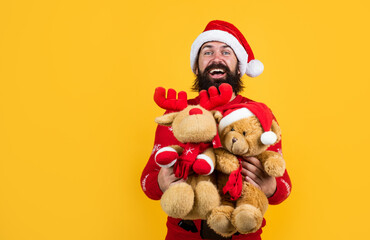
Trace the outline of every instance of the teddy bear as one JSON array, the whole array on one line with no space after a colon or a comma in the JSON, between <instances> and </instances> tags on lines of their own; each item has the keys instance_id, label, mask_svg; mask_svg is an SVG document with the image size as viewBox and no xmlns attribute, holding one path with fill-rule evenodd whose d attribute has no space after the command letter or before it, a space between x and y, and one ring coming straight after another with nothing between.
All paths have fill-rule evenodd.
<instances>
[{"instance_id":1,"label":"teddy bear","mask_svg":"<svg viewBox=\"0 0 370 240\"><path fill-rule=\"evenodd\" d=\"M167 110L166 114L155 119L155 122L161 125L172 127L172 132L180 144L164 147L157 151L155 158L156 163L161 167L173 167L175 176L186 180L171 185L163 194L160 201L161 207L170 217L190 220L199 219L206 219L212 209L220 205L220 199L216 184L216 177L212 174L215 164L215 156L213 148L212 141L217 134L217 124L214 115L217 111L209 111L218 106L223 105L231 100L232 92L232 87L228 84L221 84L219 88L213 87L209 88L208 92L204 90L200 92L199 99L200 105L188 105L187 100L186 92L179 92L177 100L175 90L169 88L166 99L164 88L157 88L155 92L154 99L157 105Z\"/></svg>"},{"instance_id":2,"label":"teddy bear","mask_svg":"<svg viewBox=\"0 0 370 240\"><path fill-rule=\"evenodd\" d=\"M218 117L219 125L219 134L221 142L223 148L215 149L216 159L216 168L218 188L221 196L221 205L214 208L211 212L207 219L208 225L217 233L227 238L237 232L244 234L255 232L260 228L263 220L263 216L267 209L268 205L268 200L264 193L258 188L247 181L243 181L241 173L242 168L241 163L242 158L253 156L259 160L267 174L276 177L282 176L285 170L285 161L280 153L267 150L267 148L281 140L281 132L277 123L274 119L271 111L267 106L262 103L254 102L250 102L242 104L236 104L228 108L221 117Z\"/></svg>"}]
</instances>

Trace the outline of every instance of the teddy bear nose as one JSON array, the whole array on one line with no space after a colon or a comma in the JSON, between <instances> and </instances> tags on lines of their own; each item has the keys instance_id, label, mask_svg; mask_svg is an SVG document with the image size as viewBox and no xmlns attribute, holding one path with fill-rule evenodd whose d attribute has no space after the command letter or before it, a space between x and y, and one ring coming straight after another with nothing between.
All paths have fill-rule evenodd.
<instances>
[{"instance_id":1,"label":"teddy bear nose","mask_svg":"<svg viewBox=\"0 0 370 240\"><path fill-rule=\"evenodd\" d=\"M234 144L237 140L237 138L233 137L232 140L232 141Z\"/></svg>"},{"instance_id":2,"label":"teddy bear nose","mask_svg":"<svg viewBox=\"0 0 370 240\"><path fill-rule=\"evenodd\" d=\"M201 109L197 108L194 108L189 111L189 115L203 114L201 113L203 113Z\"/></svg>"}]
</instances>

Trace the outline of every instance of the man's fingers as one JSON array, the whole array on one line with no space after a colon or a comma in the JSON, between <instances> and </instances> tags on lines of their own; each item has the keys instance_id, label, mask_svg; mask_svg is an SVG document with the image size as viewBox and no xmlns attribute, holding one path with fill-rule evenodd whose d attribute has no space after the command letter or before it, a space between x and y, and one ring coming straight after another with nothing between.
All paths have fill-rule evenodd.
<instances>
[{"instance_id":1,"label":"man's fingers","mask_svg":"<svg viewBox=\"0 0 370 240\"><path fill-rule=\"evenodd\" d=\"M263 172L264 171L263 168L262 163L255 157L248 157L243 160L246 160L241 162L244 163L246 162L249 163L253 165L259 169Z\"/></svg>"},{"instance_id":2,"label":"man's fingers","mask_svg":"<svg viewBox=\"0 0 370 240\"><path fill-rule=\"evenodd\" d=\"M161 168L158 175L158 182L159 186L162 191L162 192L166 191L171 184L180 180L182 179L178 178L177 178L173 172L173 168L172 167L170 168Z\"/></svg>"},{"instance_id":3,"label":"man's fingers","mask_svg":"<svg viewBox=\"0 0 370 240\"><path fill-rule=\"evenodd\" d=\"M248 177L258 184L260 185L262 183L263 179L254 173L246 169L242 169L242 175L245 175L243 176Z\"/></svg>"},{"instance_id":4,"label":"man's fingers","mask_svg":"<svg viewBox=\"0 0 370 240\"><path fill-rule=\"evenodd\" d=\"M166 171L167 175L167 179L169 182L170 183L174 182L182 178L177 178L174 173L173 171L173 167L169 168L167 168L167 173Z\"/></svg>"},{"instance_id":5,"label":"man's fingers","mask_svg":"<svg viewBox=\"0 0 370 240\"><path fill-rule=\"evenodd\" d=\"M169 186L180 183L185 182L185 180L181 178L176 178L178 179L174 181L172 182L171 182Z\"/></svg>"},{"instance_id":6,"label":"man's fingers","mask_svg":"<svg viewBox=\"0 0 370 240\"><path fill-rule=\"evenodd\" d=\"M172 174L170 177L171 182L175 182L181 180L183 180L183 178L179 178L174 175L176 174Z\"/></svg>"},{"instance_id":7,"label":"man's fingers","mask_svg":"<svg viewBox=\"0 0 370 240\"><path fill-rule=\"evenodd\" d=\"M262 170L260 169L254 165L248 162L242 162L242 166L243 168L242 173L244 169L245 170L247 170L243 172L245 173L250 172L254 175L260 179L262 179L264 175L264 172L260 171ZM247 175L246 173L245 175Z\"/></svg>"},{"instance_id":8,"label":"man's fingers","mask_svg":"<svg viewBox=\"0 0 370 240\"><path fill-rule=\"evenodd\" d=\"M246 179L246 181L250 183L256 187L260 189L261 189L261 188L254 180L247 176Z\"/></svg>"}]
</instances>

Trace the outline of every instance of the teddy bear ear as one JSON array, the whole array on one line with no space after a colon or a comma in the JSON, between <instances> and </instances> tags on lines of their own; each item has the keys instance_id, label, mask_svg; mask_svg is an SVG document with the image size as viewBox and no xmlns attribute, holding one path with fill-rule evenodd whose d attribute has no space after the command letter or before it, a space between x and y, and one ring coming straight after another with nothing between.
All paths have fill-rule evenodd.
<instances>
[{"instance_id":1,"label":"teddy bear ear","mask_svg":"<svg viewBox=\"0 0 370 240\"><path fill-rule=\"evenodd\" d=\"M271 131L272 131L276 134L277 138L276 142L275 143L280 141L281 139L281 130L279 126L275 120L273 120L272 123L271 127Z\"/></svg>"},{"instance_id":2,"label":"teddy bear ear","mask_svg":"<svg viewBox=\"0 0 370 240\"><path fill-rule=\"evenodd\" d=\"M221 112L216 110L213 110L211 111L217 123L219 124L219 123L223 117L222 113Z\"/></svg>"},{"instance_id":3,"label":"teddy bear ear","mask_svg":"<svg viewBox=\"0 0 370 240\"><path fill-rule=\"evenodd\" d=\"M172 124L172 123L178 114L178 112L172 112L174 113L169 113L159 117L155 118L155 122L160 125L167 126L171 126Z\"/></svg>"}]
</instances>

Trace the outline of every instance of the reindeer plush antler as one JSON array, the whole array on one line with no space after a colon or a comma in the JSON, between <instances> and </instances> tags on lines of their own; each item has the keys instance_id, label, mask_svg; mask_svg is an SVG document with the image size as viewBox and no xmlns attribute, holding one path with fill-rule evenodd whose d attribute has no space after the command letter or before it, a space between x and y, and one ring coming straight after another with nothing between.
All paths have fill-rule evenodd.
<instances>
[{"instance_id":1,"label":"reindeer plush antler","mask_svg":"<svg viewBox=\"0 0 370 240\"><path fill-rule=\"evenodd\" d=\"M205 108L205 109L210 110L214 109L216 107L221 106L229 102L232 96L233 91L231 85L224 83L219 86L219 92L216 87L212 86L208 89L208 93L205 89L200 92L200 105Z\"/></svg>"},{"instance_id":2,"label":"reindeer plush antler","mask_svg":"<svg viewBox=\"0 0 370 240\"><path fill-rule=\"evenodd\" d=\"M167 99L165 96L166 91L164 87L159 87L155 89L154 100L158 106L164 109L169 110L176 111L180 111L184 109L188 106L187 101L187 96L186 92L182 91L178 93L178 99L176 99L176 91L173 89L168 89L167 95Z\"/></svg>"}]
</instances>

